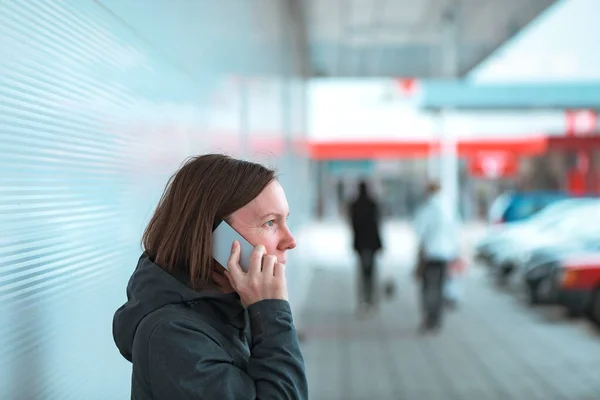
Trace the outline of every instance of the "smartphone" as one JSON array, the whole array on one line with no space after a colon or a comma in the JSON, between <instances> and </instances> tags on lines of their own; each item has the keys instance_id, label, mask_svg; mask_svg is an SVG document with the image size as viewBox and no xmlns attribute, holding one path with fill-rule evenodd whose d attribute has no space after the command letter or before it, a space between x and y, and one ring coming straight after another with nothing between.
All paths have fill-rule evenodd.
<instances>
[{"instance_id":1,"label":"smartphone","mask_svg":"<svg viewBox=\"0 0 600 400\"><path fill-rule=\"evenodd\" d=\"M234 240L237 240L240 244L241 251L239 265L244 272L248 271L250 256L254 248L250 243L225 221L220 221L213 230L213 258L222 266L227 270L227 264L231 254L232 245Z\"/></svg>"}]
</instances>

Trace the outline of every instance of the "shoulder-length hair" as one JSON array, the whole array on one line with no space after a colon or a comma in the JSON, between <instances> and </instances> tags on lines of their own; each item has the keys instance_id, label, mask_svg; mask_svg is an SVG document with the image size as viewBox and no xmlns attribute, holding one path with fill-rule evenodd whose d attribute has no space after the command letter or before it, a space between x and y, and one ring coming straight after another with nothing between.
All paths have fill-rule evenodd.
<instances>
[{"instance_id":1,"label":"shoulder-length hair","mask_svg":"<svg viewBox=\"0 0 600 400\"><path fill-rule=\"evenodd\" d=\"M206 287L210 281L212 265L212 233L214 223L220 220L227 220L232 213L249 203L260 194L267 185L276 179L275 171L256 163L235 159L225 155L209 154L188 159L184 164L170 179L156 209L143 234L142 243L147 254L155 263L170 273L185 273L193 289L200 290Z\"/></svg>"}]
</instances>

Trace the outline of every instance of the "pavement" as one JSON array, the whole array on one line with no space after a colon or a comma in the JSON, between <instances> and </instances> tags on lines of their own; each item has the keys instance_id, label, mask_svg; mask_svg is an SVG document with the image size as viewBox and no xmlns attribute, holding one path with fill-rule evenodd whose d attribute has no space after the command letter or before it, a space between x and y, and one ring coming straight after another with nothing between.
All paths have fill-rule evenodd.
<instances>
[{"instance_id":1,"label":"pavement","mask_svg":"<svg viewBox=\"0 0 600 400\"><path fill-rule=\"evenodd\" d=\"M385 224L383 237L386 249L379 259L379 288L386 282L395 282L397 289L395 298L381 299L378 312L366 318L358 318L356 311L356 261L350 247L350 233L343 221L327 221L314 224L306 236L305 250L309 249L312 277L298 318L301 322L298 327L305 338L301 345L305 357L311 400L385 400L389 399L426 400L545 399L600 400L600 336L595 328L583 320L569 320L557 307L531 308L520 296L497 289L488 278L483 268L471 262L463 280L464 297L458 309L445 313L443 330L438 334L420 335L417 330L419 322L417 285L410 275L414 259L415 241L410 226L400 221ZM473 242L483 230L480 225L465 226L462 236L464 257L469 260Z\"/></svg>"}]
</instances>

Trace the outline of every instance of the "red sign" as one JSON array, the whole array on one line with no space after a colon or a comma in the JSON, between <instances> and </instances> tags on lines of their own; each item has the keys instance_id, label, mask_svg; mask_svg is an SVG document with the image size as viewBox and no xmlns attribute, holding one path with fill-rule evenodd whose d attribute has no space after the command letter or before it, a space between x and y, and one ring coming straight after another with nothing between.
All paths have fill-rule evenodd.
<instances>
[{"instance_id":1,"label":"red sign","mask_svg":"<svg viewBox=\"0 0 600 400\"><path fill-rule=\"evenodd\" d=\"M566 128L566 135L569 136L583 135L596 133L598 129L598 116L596 112L592 110L569 110L565 112Z\"/></svg>"},{"instance_id":2,"label":"red sign","mask_svg":"<svg viewBox=\"0 0 600 400\"><path fill-rule=\"evenodd\" d=\"M587 193L598 193L597 175L596 172L590 169L590 165L589 154L583 150L577 153L577 160L576 165L567 172L567 190L573 195L583 195Z\"/></svg>"},{"instance_id":3,"label":"red sign","mask_svg":"<svg viewBox=\"0 0 600 400\"><path fill-rule=\"evenodd\" d=\"M570 194L574 196L581 195L585 195L587 187L586 182L586 174L575 168L570 170L567 174L567 189Z\"/></svg>"},{"instance_id":4,"label":"red sign","mask_svg":"<svg viewBox=\"0 0 600 400\"><path fill-rule=\"evenodd\" d=\"M414 78L399 78L395 81L397 81L398 88L400 93L405 96L411 96L413 95L417 92L418 88L418 81Z\"/></svg>"},{"instance_id":5,"label":"red sign","mask_svg":"<svg viewBox=\"0 0 600 400\"><path fill-rule=\"evenodd\" d=\"M469 160L469 171L472 176L493 179L504 177L514 176L518 171L518 159L514 154L505 152L486 152L477 154Z\"/></svg>"}]
</instances>

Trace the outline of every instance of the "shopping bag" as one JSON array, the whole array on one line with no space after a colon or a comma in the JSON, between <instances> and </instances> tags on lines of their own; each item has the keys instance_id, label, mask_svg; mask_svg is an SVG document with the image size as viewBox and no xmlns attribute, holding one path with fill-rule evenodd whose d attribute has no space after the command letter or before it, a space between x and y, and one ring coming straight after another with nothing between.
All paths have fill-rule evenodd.
<instances>
[{"instance_id":1,"label":"shopping bag","mask_svg":"<svg viewBox=\"0 0 600 400\"><path fill-rule=\"evenodd\" d=\"M448 265L448 273L445 281L444 290L444 296L447 301L455 303L463 300L464 294L464 279L467 269L467 264L463 259L459 258Z\"/></svg>"},{"instance_id":2,"label":"shopping bag","mask_svg":"<svg viewBox=\"0 0 600 400\"><path fill-rule=\"evenodd\" d=\"M390 300L391 300L395 297L396 293L396 283L394 279L390 278L387 279L383 281L383 294L385 299L389 301Z\"/></svg>"}]
</instances>

